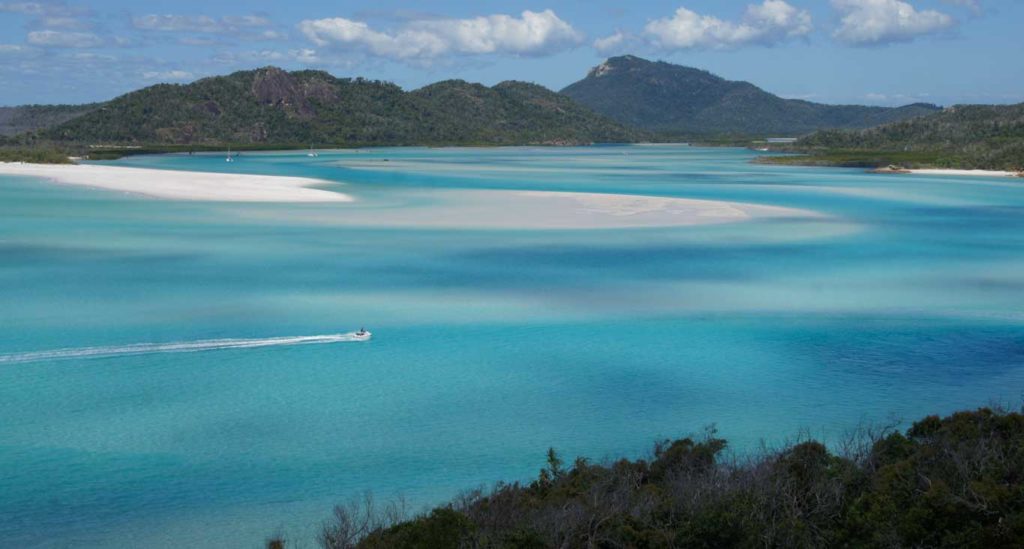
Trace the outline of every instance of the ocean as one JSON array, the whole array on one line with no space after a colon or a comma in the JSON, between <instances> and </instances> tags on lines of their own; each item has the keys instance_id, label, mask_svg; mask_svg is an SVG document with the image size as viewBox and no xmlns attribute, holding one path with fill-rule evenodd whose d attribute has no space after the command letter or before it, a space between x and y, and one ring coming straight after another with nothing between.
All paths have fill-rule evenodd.
<instances>
[{"instance_id":1,"label":"ocean","mask_svg":"<svg viewBox=\"0 0 1024 549\"><path fill-rule=\"evenodd\" d=\"M466 489L534 478L551 446L567 459L643 456L657 440L700 434L713 425L738 456L807 435L835 444L860 425L906 425L917 418L996 403L1019 407L1024 389L1024 179L867 174L862 170L752 165L757 153L742 149L651 145L572 148L409 148L243 154L230 164L220 155L139 156L107 164L148 168L299 176L325 179L359 200L352 204L239 204L168 201L0 175L0 540L15 547L256 547L276 533L307 546L333 506L372 491L378 502L404 498L413 510L444 502ZM735 201L810 210L821 216L763 218L728 224L621 229L539 229L409 224L402 217L411 208L446 216L445 199L471 189L604 193ZM375 334L370 342L351 341L350 333L364 326ZM365 225L345 217L355 211L376 221Z\"/></svg>"}]
</instances>

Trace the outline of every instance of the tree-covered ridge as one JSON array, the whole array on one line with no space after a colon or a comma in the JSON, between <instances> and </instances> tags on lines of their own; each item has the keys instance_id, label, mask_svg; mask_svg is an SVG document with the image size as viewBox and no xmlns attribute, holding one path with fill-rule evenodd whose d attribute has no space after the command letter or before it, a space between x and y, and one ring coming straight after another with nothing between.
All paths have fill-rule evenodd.
<instances>
[{"instance_id":1,"label":"tree-covered ridge","mask_svg":"<svg viewBox=\"0 0 1024 549\"><path fill-rule=\"evenodd\" d=\"M589 72L587 77L565 88L561 92L595 111L606 115L624 124L671 135L700 137L721 135L798 136L823 128L865 128L893 121L931 113L939 109L935 105L916 104L893 108L846 105L829 105L778 97L747 82L727 80L703 70L661 62L653 62L633 56L612 57Z\"/></svg>"},{"instance_id":2,"label":"tree-covered ridge","mask_svg":"<svg viewBox=\"0 0 1024 549\"><path fill-rule=\"evenodd\" d=\"M596 114L543 87L522 83L503 83L492 88L458 81L441 82L409 93L391 83L361 79L336 78L322 70L289 72L270 67L208 78L186 85L161 84L126 94L85 115L41 133L38 137L61 142L119 144L310 144L324 146L444 144L496 144L626 142L639 140L643 135Z\"/></svg>"},{"instance_id":3,"label":"tree-covered ridge","mask_svg":"<svg viewBox=\"0 0 1024 549\"><path fill-rule=\"evenodd\" d=\"M0 107L0 136L9 136L21 133L48 128L65 122L99 108L100 104L86 104L84 105L28 105L9 107Z\"/></svg>"},{"instance_id":4,"label":"tree-covered ridge","mask_svg":"<svg viewBox=\"0 0 1024 549\"><path fill-rule=\"evenodd\" d=\"M1013 170L1024 170L1024 103L1015 105L963 105L951 107L928 116L889 124L861 131L822 131L800 139L796 144L796 150L818 154L837 155L868 152L896 157L902 154L917 154L929 159L925 164L942 167ZM896 161L891 163L903 165L916 163Z\"/></svg>"},{"instance_id":5,"label":"tree-covered ridge","mask_svg":"<svg viewBox=\"0 0 1024 549\"><path fill-rule=\"evenodd\" d=\"M986 409L923 419L904 432L863 430L833 451L811 439L743 461L725 456L726 442L713 434L657 444L649 458L596 464L581 458L568 467L550 450L547 466L531 484L501 484L489 491L474 491L410 520L400 520L401 508L392 506L376 509L367 501L336 509L334 519L321 530L320 545L326 548L527 548L710 547L966 547L991 548L1024 546L1024 414Z\"/></svg>"}]
</instances>

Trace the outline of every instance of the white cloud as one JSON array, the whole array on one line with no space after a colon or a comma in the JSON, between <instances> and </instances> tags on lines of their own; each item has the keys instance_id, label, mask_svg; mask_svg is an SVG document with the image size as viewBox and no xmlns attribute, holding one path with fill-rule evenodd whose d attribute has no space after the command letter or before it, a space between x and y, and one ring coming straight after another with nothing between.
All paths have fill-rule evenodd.
<instances>
[{"instance_id":1,"label":"white cloud","mask_svg":"<svg viewBox=\"0 0 1024 549\"><path fill-rule=\"evenodd\" d=\"M81 52L71 55L71 58L80 61L100 61L110 62L118 60L115 56L86 52Z\"/></svg>"},{"instance_id":2,"label":"white cloud","mask_svg":"<svg viewBox=\"0 0 1024 549\"><path fill-rule=\"evenodd\" d=\"M814 29L809 11L798 9L782 0L766 0L761 4L748 5L742 20L738 23L722 20L713 16L699 14L682 6L670 17L652 20L644 27L645 34L655 46L665 50L700 48L717 49L727 49L751 44L772 45L791 38L806 36Z\"/></svg>"},{"instance_id":3,"label":"white cloud","mask_svg":"<svg viewBox=\"0 0 1024 549\"><path fill-rule=\"evenodd\" d=\"M85 7L68 5L64 0L46 0L38 2L4 2L0 1L0 13L15 13L23 15L63 17L82 16L94 16L93 10Z\"/></svg>"},{"instance_id":4,"label":"white cloud","mask_svg":"<svg viewBox=\"0 0 1024 549\"><path fill-rule=\"evenodd\" d=\"M268 18L261 16L247 15L245 16L227 16L222 18L222 21L227 25L231 27L261 27L268 26L272 23Z\"/></svg>"},{"instance_id":5,"label":"white cloud","mask_svg":"<svg viewBox=\"0 0 1024 549\"><path fill-rule=\"evenodd\" d=\"M13 44L0 44L0 56L23 56L33 54L38 51L34 49L26 46Z\"/></svg>"},{"instance_id":6,"label":"white cloud","mask_svg":"<svg viewBox=\"0 0 1024 549\"><path fill-rule=\"evenodd\" d=\"M206 37L185 36L178 39L177 41L179 44L191 46L213 46L219 43L217 39Z\"/></svg>"},{"instance_id":7,"label":"white cloud","mask_svg":"<svg viewBox=\"0 0 1024 549\"><path fill-rule=\"evenodd\" d=\"M917 37L950 28L956 23L952 16L933 10L925 10L919 11L910 4L900 0L832 0L832 4L842 16L839 28L832 34L836 39L847 44L861 46L910 41Z\"/></svg>"},{"instance_id":8,"label":"white cloud","mask_svg":"<svg viewBox=\"0 0 1024 549\"><path fill-rule=\"evenodd\" d=\"M277 63L289 61L293 61L304 64L317 64L323 61L313 49L290 49L284 51L267 49L262 50L233 52L225 51L220 52L213 58L216 62L227 65L262 63Z\"/></svg>"},{"instance_id":9,"label":"white cloud","mask_svg":"<svg viewBox=\"0 0 1024 549\"><path fill-rule=\"evenodd\" d=\"M472 55L498 53L528 55L545 55L579 44L584 37L568 23L562 20L551 10L536 12L527 10L517 17L502 14L465 19L422 19L410 21L398 31L390 32L374 30L367 23L339 17L324 19L302 21L298 27L306 37L320 47L331 46L356 49L375 56L401 60L425 60L452 54Z\"/></svg>"},{"instance_id":10,"label":"white cloud","mask_svg":"<svg viewBox=\"0 0 1024 549\"><path fill-rule=\"evenodd\" d=\"M194 76L191 72L180 70L171 70L167 71L148 71L142 73L142 77L147 80L172 81L179 81L190 80L194 78Z\"/></svg>"},{"instance_id":11,"label":"white cloud","mask_svg":"<svg viewBox=\"0 0 1024 549\"><path fill-rule=\"evenodd\" d=\"M202 15L195 16L189 15L151 14L134 17L132 21L134 27L141 30L152 31L177 32L226 33L237 33L243 30L271 26L271 21L266 17L250 15L244 16L229 16L218 18Z\"/></svg>"},{"instance_id":12,"label":"white cloud","mask_svg":"<svg viewBox=\"0 0 1024 549\"><path fill-rule=\"evenodd\" d=\"M208 16L157 15L151 14L133 18L133 26L141 30L164 31L218 32L222 28L221 23Z\"/></svg>"},{"instance_id":13,"label":"white cloud","mask_svg":"<svg viewBox=\"0 0 1024 549\"><path fill-rule=\"evenodd\" d=\"M304 49L290 50L289 53L296 61L306 64L313 64L318 63L320 59L316 51L312 49L302 48Z\"/></svg>"},{"instance_id":14,"label":"white cloud","mask_svg":"<svg viewBox=\"0 0 1024 549\"><path fill-rule=\"evenodd\" d=\"M288 36L286 33L278 31L272 30L265 30L259 33L259 38L266 40L285 40Z\"/></svg>"},{"instance_id":15,"label":"white cloud","mask_svg":"<svg viewBox=\"0 0 1024 549\"><path fill-rule=\"evenodd\" d=\"M15 13L30 15L38 15L43 13L47 10L41 3L33 2L0 2L0 12Z\"/></svg>"},{"instance_id":16,"label":"white cloud","mask_svg":"<svg viewBox=\"0 0 1024 549\"><path fill-rule=\"evenodd\" d=\"M607 53L612 51L616 51L623 46L626 41L627 36L622 31L617 31L613 34L602 38L596 39L593 43L593 47L601 53Z\"/></svg>"},{"instance_id":17,"label":"white cloud","mask_svg":"<svg viewBox=\"0 0 1024 549\"><path fill-rule=\"evenodd\" d=\"M27 38L28 43L37 46L57 47L80 48L88 48L100 46L104 43L103 39L95 34L87 32L70 32L51 30L43 30L29 32Z\"/></svg>"},{"instance_id":18,"label":"white cloud","mask_svg":"<svg viewBox=\"0 0 1024 549\"><path fill-rule=\"evenodd\" d=\"M78 30L91 28L92 24L89 22L78 18L66 16L45 16L36 21L36 24L41 27L51 29L57 28L68 29L78 29Z\"/></svg>"}]
</instances>

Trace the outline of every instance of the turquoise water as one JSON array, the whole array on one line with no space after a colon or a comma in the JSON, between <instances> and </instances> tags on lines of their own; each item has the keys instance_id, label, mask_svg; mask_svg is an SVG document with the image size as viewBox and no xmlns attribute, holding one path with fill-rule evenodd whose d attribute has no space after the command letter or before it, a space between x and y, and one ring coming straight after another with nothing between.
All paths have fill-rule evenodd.
<instances>
[{"instance_id":1,"label":"turquoise water","mask_svg":"<svg viewBox=\"0 0 1024 549\"><path fill-rule=\"evenodd\" d=\"M274 205L171 202L0 176L0 540L18 547L254 547L274 533L305 541L336 504L371 489L380 500L403 495L415 509L496 480L530 479L542 465L547 447L596 458L642 454L656 439L694 434L713 422L739 453L805 433L834 441L861 422L883 422L999 402L1019 403L1024 383L1024 182L1008 179L869 175L861 171L750 165L751 151L664 146L566 149L386 149L330 152L311 159L300 153L246 154L230 165L219 156L132 157L115 164L171 169L298 175L328 179L361 199L357 204ZM430 207L452 189L518 189L599 192L732 200L816 210L821 218L766 219L726 225L626 230L535 230L423 229L334 223L356 207L397 221L407 206ZM329 339L363 325L376 333L369 344ZM282 340L295 336L321 336L328 341ZM224 339L256 343L226 346Z\"/></svg>"}]
</instances>

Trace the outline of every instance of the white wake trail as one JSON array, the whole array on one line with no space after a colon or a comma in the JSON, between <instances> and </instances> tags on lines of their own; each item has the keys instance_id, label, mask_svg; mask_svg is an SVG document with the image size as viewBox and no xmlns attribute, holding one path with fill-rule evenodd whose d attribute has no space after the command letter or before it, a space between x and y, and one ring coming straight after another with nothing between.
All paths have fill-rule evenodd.
<instances>
[{"instance_id":1,"label":"white wake trail","mask_svg":"<svg viewBox=\"0 0 1024 549\"><path fill-rule=\"evenodd\" d=\"M101 358L147 354L196 352L217 350L316 344L325 344L362 341L353 333L323 335L279 337L254 339L219 339L161 343L144 343L114 346L71 348L0 355L0 364L9 364L68 359Z\"/></svg>"}]
</instances>

